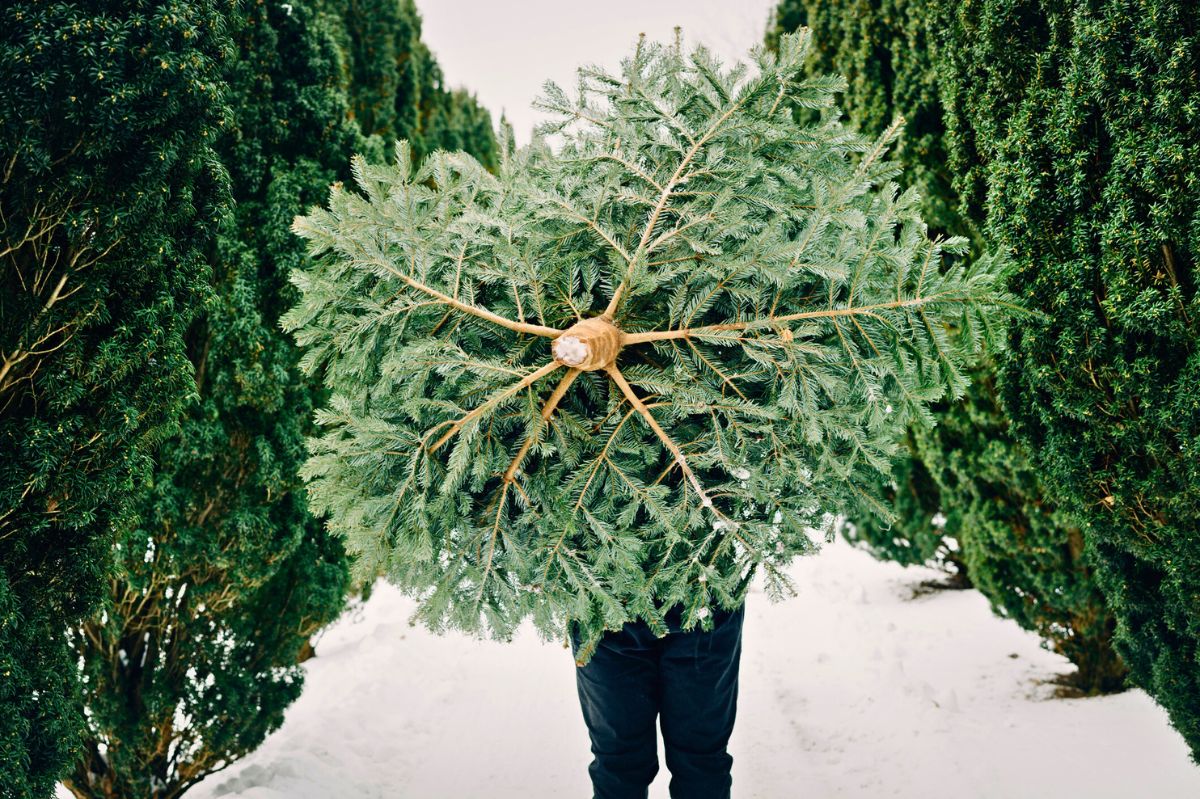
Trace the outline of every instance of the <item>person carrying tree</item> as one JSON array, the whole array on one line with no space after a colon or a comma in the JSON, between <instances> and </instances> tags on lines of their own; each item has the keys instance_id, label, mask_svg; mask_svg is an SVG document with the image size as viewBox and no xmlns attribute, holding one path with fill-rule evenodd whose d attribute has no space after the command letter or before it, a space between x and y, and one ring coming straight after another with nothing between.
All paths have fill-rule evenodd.
<instances>
[{"instance_id":1,"label":"person carrying tree","mask_svg":"<svg viewBox=\"0 0 1200 799\"><path fill-rule=\"evenodd\" d=\"M705 49L641 42L617 74L583 68L575 97L548 83L540 106L556 117L527 148L515 149L508 134L495 175L462 153L433 153L418 167L401 141L394 166L354 162L356 190L335 186L328 205L296 220L295 230L309 240L313 264L294 277L303 297L284 322L307 349L303 365L331 389L306 469L313 508L344 536L362 581L383 575L419 601L415 617L437 631L453 628L506 639L527 619L546 637L569 641L595 758L590 770L596 798L644 797L657 769L655 718L661 718L675 798L729 797L731 759L725 748L734 722L745 597L755 578L774 599L789 592L788 562L814 550L842 512L865 505L884 511L874 496L908 423L929 417L929 403L965 389L964 365L994 338L1006 304L996 258L957 263L966 241L929 239L915 192L897 189L898 168L883 157L900 124L872 143L846 128L832 103L844 80L804 74L808 32L782 37L777 52L754 51L751 66L722 67Z\"/></svg>"}]
</instances>

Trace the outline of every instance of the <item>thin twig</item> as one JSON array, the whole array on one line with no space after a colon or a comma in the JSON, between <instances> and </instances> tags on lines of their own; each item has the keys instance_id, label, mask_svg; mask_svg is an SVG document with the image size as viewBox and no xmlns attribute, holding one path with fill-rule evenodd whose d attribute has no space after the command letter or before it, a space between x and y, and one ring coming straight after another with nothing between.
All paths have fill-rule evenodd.
<instances>
[{"instance_id":1,"label":"thin twig","mask_svg":"<svg viewBox=\"0 0 1200 799\"><path fill-rule=\"evenodd\" d=\"M510 483L505 482L498 502L493 526L489 542L489 546L483 574L480 580L480 586L476 601L481 601L486 587L486 581L491 572L495 548L495 544L499 529L500 521Z\"/></svg>"}]
</instances>

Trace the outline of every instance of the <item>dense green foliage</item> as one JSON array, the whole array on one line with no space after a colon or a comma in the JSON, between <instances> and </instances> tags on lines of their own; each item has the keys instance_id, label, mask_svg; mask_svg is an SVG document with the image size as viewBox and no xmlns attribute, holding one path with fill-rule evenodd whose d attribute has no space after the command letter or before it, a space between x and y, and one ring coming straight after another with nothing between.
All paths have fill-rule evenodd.
<instances>
[{"instance_id":1,"label":"dense green foliage","mask_svg":"<svg viewBox=\"0 0 1200 799\"><path fill-rule=\"evenodd\" d=\"M904 433L903 443L889 478L882 485L881 498L891 512L885 515L877 513L870 506L854 509L841 532L846 540L869 551L877 558L896 562L906 566L933 566L946 574L937 584L947 588L971 588L971 584L959 539L954 532L960 528L959 507L953 504L943 507L939 485L920 454L922 445L931 439L931 433L922 429L910 429ZM938 403L931 406L936 418L940 419L947 409L945 404Z\"/></svg>"},{"instance_id":2,"label":"dense green foliage","mask_svg":"<svg viewBox=\"0 0 1200 799\"><path fill-rule=\"evenodd\" d=\"M198 393L183 415L181 432L158 448L154 473L140 485L136 527L121 540L119 566L105 610L73 636L84 671L89 714L84 752L67 784L80 797L116 799L133 796L168 799L252 750L278 725L303 686L299 661L309 650L309 638L340 611L349 582L349 563L340 541L310 514L298 474L320 389L298 371L299 351L279 326L279 316L297 300L288 275L306 262L304 243L289 231L294 215L323 197L330 182L347 176L347 152L378 152L378 142L365 140L350 115L341 17L302 0L248 6L230 19L235 51L223 75L232 112L216 147L232 179L234 210L211 252L213 296L187 337ZM486 110L470 118L445 118L429 146L460 143L456 135L492 137Z\"/></svg>"},{"instance_id":3,"label":"dense green foliage","mask_svg":"<svg viewBox=\"0 0 1200 799\"><path fill-rule=\"evenodd\" d=\"M421 18L413 0L326 0L325 4L341 17L344 27L343 42L347 53L352 114L367 136L378 136L387 144L399 139L407 140L417 160L436 149L462 150L474 154L486 167L495 168L498 154L489 114L466 91L446 89L439 64L421 38Z\"/></svg>"},{"instance_id":4,"label":"dense green foliage","mask_svg":"<svg viewBox=\"0 0 1200 799\"><path fill-rule=\"evenodd\" d=\"M219 77L220 62L229 46L222 8L209 0L96 2L9 2L0 7L0 349L0 782L5 796L47 796L71 754L78 725L75 667L63 634L97 603L110 562L114 531L124 524L128 498L148 467L147 446L170 429L191 386L183 334L209 283L204 252L221 217L227 182L211 148L225 113Z\"/></svg>"},{"instance_id":5,"label":"dense green foliage","mask_svg":"<svg viewBox=\"0 0 1200 799\"><path fill-rule=\"evenodd\" d=\"M1200 6L1177 0L783 0L756 68L724 70L705 52L643 43L616 75L585 69L578 99L552 87L543 101L562 146L499 147L488 114L467 91L447 89L412 0L12 2L0 7L0 795L46 797L62 774L77 797L172 799L260 744L298 694L311 636L341 610L354 563L364 583L381 571L419 600L424 623L507 636L526 617L550 637L577 623L588 651L602 631L685 604L685 625L704 624L712 607L737 605L756 572L776 595L789 587L780 569L841 513L853 515L850 536L883 557L951 565L1008 615L1076 663L1083 691L1119 688L1126 661L1200 756L1200 139ZM1046 315L1014 331L1009 351L981 361L1002 294L997 260L955 258L988 243L1018 264L1010 289ZM603 343L575 325L587 317L622 348L594 371L562 354ZM310 250L287 227L335 183L329 207L296 220ZM393 139L403 139L395 165L375 165ZM841 89L850 127L832 107ZM281 318L309 350L302 359Z\"/></svg>"},{"instance_id":6,"label":"dense green foliage","mask_svg":"<svg viewBox=\"0 0 1200 799\"><path fill-rule=\"evenodd\" d=\"M1015 332L1000 382L1003 401L1047 485L1082 527L1116 623L1116 642L1134 681L1155 695L1194 750L1200 754L1200 351L1200 310L1196 266L1200 243L1200 8L1188 0L988 1L947 6L947 40L959 43L944 59L951 153L965 198L987 211L987 231L992 241L1012 252L1018 266L1011 285L1031 305L1047 311L1046 320Z\"/></svg>"},{"instance_id":7,"label":"dense green foliage","mask_svg":"<svg viewBox=\"0 0 1200 799\"><path fill-rule=\"evenodd\" d=\"M806 26L814 32L814 52L808 68L813 75L834 72L848 76L848 87L842 103L846 115L865 132L879 134L901 117L905 123L895 157L903 164L906 181L920 193L924 218L936 232L977 237L974 226L958 212L958 203L946 164L943 116L936 77L933 0L781 0L765 39L772 47L781 34ZM845 530L847 537L881 557L908 565L935 564L953 574L957 584L968 585L960 543L946 531L956 529L957 503L942 502L930 471L939 465L925 463L916 452L918 438L929 437L916 429L905 436L910 456L898 459L885 493L893 514L887 519L864 509ZM948 406L939 402L934 409L940 416Z\"/></svg>"},{"instance_id":8,"label":"dense green foliage","mask_svg":"<svg viewBox=\"0 0 1200 799\"><path fill-rule=\"evenodd\" d=\"M913 431L916 456L910 460L932 470L933 497L941 501L943 535L957 543L957 552L974 584L989 600L996 612L1039 634L1050 648L1069 658L1078 668L1067 680L1072 687L1087 694L1122 690L1127 671L1112 646L1114 620L1106 605L1077 523L1047 498L1024 447L1014 440L990 373L981 370L964 400L939 409L937 428Z\"/></svg>"},{"instance_id":9,"label":"dense green foliage","mask_svg":"<svg viewBox=\"0 0 1200 799\"><path fill-rule=\"evenodd\" d=\"M308 512L298 476L314 394L296 368L297 350L277 325L281 312L294 301L288 275L304 258L288 229L289 217L319 197L350 149L361 149L340 84L339 51L320 20L302 0L293 0L285 10L280 4L250 6L230 21L236 51L223 74L232 114L216 144L232 180L235 207L212 252L213 293L187 338L197 394L182 417L182 431L157 449L155 471L138 487L137 524L119 543L119 567L104 614L86 623L74 637L84 672L88 722L84 753L68 783L77 797L174 797L207 774L253 749L282 719L284 709L299 693L302 684L297 655L313 632L339 613L349 568L340 546Z\"/></svg>"},{"instance_id":10,"label":"dense green foliage","mask_svg":"<svg viewBox=\"0 0 1200 799\"><path fill-rule=\"evenodd\" d=\"M505 637L527 616L547 635L561 635L565 621L581 626L584 659L602 631L638 617L661 630L664 608L683 602L685 626L705 623L710 607L740 604L751 576L761 570L774 594L786 589L780 566L814 547L809 537L887 469L902 427L946 391L962 392L964 359L988 338L998 265L984 258L969 269L943 263L943 252L962 252L965 241L930 241L913 192L900 194L891 181L898 169L881 158L891 137L870 143L829 114L796 134L794 110L830 108L841 79L803 76L807 36L788 36L752 68L721 69L705 50L642 43L617 76L585 68L578 100L551 85L542 105L561 120L549 127L565 141L558 153L537 142L503 161L495 177L461 154L435 156L417 171L404 145L393 168L355 167L360 194L335 187L328 207L296 222L318 257L316 268L299 276L304 300L287 320L309 350L304 364L324 375L334 394L308 468L312 497L369 571L384 565L392 580L420 599L418 617L435 628L454 626ZM579 368L579 348L599 359ZM605 337L620 353L600 355Z\"/></svg>"},{"instance_id":11,"label":"dense green foliage","mask_svg":"<svg viewBox=\"0 0 1200 799\"><path fill-rule=\"evenodd\" d=\"M867 133L883 132L900 116L905 124L894 156L904 167L905 182L921 194L923 218L935 232L972 237L979 236L971 219L959 211L945 149L943 112L937 78L936 43L937 23L932 0L780 0L765 40L773 47L780 36L804 26L812 30L814 43L809 69L812 74L838 73L847 77L848 87L841 104L850 121Z\"/></svg>"},{"instance_id":12,"label":"dense green foliage","mask_svg":"<svg viewBox=\"0 0 1200 799\"><path fill-rule=\"evenodd\" d=\"M963 401L935 405L938 424L934 429L914 428L907 434L908 454L900 459L888 494L896 522L888 523L865 511L856 515L848 536L880 556L907 564L934 563L950 567L960 582L967 575L998 611L1039 634L1051 648L1069 657L1078 667L1072 683L1085 692L1120 689L1124 668L1111 649L1112 621L1075 525L1049 499L1023 445L1017 442L998 397L990 363L974 368L972 385ZM825 43L810 69L843 71L851 78L845 106L851 118L869 132L882 130L898 115L909 121L898 154L922 195L928 216L946 230L974 236L984 222L979 203L962 203L952 183L946 152L957 140L946 133L942 80L943 61L960 39L945 39L941 0L786 0L778 7L776 28L808 23L817 41Z\"/></svg>"}]
</instances>

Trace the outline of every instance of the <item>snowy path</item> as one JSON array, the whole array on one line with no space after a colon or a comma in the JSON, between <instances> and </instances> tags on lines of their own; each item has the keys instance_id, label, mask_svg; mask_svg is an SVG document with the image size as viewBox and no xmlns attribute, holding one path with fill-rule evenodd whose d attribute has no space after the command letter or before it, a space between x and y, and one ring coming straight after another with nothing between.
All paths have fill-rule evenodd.
<instances>
[{"instance_id":1,"label":"snowy path","mask_svg":"<svg viewBox=\"0 0 1200 799\"><path fill-rule=\"evenodd\" d=\"M793 567L801 596L776 606L757 594L748 603L739 722L732 744L737 798L790 799L899 797L903 799L1178 799L1200 796L1200 774L1161 711L1139 690L1101 699L1053 700L1042 681L1067 668L1066 661L1039 648L1036 638L993 616L976 592L946 592L910 599L913 584L930 575L878 562L840 543ZM368 799L546 799L589 796L587 741L574 694L573 664L567 651L526 634L510 645L431 635L406 623L410 602L382 584L357 618L345 618L325 635L310 666L305 694L289 711L284 727L246 760L210 778L188 795L196 799ZM667 796L665 767L650 794L657 799Z\"/></svg>"}]
</instances>

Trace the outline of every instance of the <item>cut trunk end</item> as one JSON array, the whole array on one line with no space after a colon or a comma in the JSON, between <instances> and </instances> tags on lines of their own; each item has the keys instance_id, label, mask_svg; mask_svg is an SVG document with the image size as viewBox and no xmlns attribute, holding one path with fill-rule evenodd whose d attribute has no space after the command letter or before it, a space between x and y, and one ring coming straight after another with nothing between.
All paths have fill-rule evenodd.
<instances>
[{"instance_id":1,"label":"cut trunk end","mask_svg":"<svg viewBox=\"0 0 1200 799\"><path fill-rule=\"evenodd\" d=\"M552 342L551 348L554 358L563 365L584 371L594 371L604 369L614 363L623 343L623 333L605 317L601 316L580 321L566 330Z\"/></svg>"}]
</instances>

